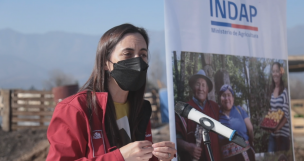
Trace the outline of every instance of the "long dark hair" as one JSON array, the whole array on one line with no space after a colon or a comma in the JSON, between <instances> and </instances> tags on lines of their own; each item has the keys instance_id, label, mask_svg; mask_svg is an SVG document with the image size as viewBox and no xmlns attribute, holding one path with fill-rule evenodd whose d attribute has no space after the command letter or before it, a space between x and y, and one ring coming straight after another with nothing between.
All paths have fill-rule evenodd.
<instances>
[{"instance_id":1,"label":"long dark hair","mask_svg":"<svg viewBox=\"0 0 304 161\"><path fill-rule=\"evenodd\" d=\"M282 74L280 80L280 81L279 96L281 93L282 95L282 93L285 88L284 82L282 78L283 77L283 73L280 74ZM281 73L282 65L278 62L274 62L272 65L271 72L272 70L274 65L277 65ZM271 90L272 94L275 88L275 83L273 79L273 76L272 79L272 83Z\"/></svg>"},{"instance_id":2,"label":"long dark hair","mask_svg":"<svg viewBox=\"0 0 304 161\"><path fill-rule=\"evenodd\" d=\"M96 92L108 92L108 98L106 106L105 123L105 127L107 135L109 141L111 146L122 147L122 140L119 134L119 130L116 121L116 114L114 105L112 97L109 91L108 83L110 76L108 71L105 71L106 62L110 59L111 54L116 46L126 34L131 33L138 33L142 35L145 40L148 48L149 43L149 39L146 31L142 28L137 27L131 24L123 24L112 28L105 33L101 38L98 44L96 55L95 64L91 75L88 80L79 91L87 91L87 98L88 116L90 123L90 129L92 126L92 115L95 114L98 116L98 105L96 102ZM139 115L143 102L143 98L146 84L144 84L139 90L135 91L129 91L127 99L130 105L129 120L131 136L131 140L134 141L136 140L135 135L138 129L138 124L142 119Z\"/></svg>"}]
</instances>

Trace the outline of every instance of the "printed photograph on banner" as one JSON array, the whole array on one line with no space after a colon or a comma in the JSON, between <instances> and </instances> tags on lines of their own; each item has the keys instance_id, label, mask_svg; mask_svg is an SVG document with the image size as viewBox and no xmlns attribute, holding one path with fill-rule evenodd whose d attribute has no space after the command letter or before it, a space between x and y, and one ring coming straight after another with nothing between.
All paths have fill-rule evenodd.
<instances>
[{"instance_id":1,"label":"printed photograph on banner","mask_svg":"<svg viewBox=\"0 0 304 161\"><path fill-rule=\"evenodd\" d=\"M213 132L210 132L211 147L213 152L213 156L215 160L251 160L293 160L293 155L291 138L290 105L288 90L287 67L287 60L240 56L190 52L182 51L180 54L174 51L172 57L173 66L172 66L174 86L174 102L179 101L186 102L197 110L220 122L222 124L234 130L246 140L247 146L244 148L229 141L228 139ZM207 149L202 140L201 126L192 121L175 114L177 146L179 160L184 161L191 159L194 160L202 160L209 159L209 155Z\"/></svg>"}]
</instances>

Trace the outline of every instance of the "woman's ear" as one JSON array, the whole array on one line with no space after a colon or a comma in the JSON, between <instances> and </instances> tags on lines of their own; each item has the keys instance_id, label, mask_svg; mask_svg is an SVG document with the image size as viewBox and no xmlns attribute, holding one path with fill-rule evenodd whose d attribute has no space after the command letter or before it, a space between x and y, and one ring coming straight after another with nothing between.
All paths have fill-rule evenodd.
<instances>
[{"instance_id":1,"label":"woman's ear","mask_svg":"<svg viewBox=\"0 0 304 161\"><path fill-rule=\"evenodd\" d=\"M109 70L109 61L106 61L104 66L104 70Z\"/></svg>"},{"instance_id":2,"label":"woman's ear","mask_svg":"<svg viewBox=\"0 0 304 161\"><path fill-rule=\"evenodd\" d=\"M106 64L104 67L104 70L109 70L108 66Z\"/></svg>"}]
</instances>

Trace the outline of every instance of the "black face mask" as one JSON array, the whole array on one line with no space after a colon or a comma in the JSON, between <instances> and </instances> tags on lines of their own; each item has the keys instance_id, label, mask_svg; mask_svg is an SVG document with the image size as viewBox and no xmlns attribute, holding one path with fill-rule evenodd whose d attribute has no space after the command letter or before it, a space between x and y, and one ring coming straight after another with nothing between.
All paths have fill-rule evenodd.
<instances>
[{"instance_id":1,"label":"black face mask","mask_svg":"<svg viewBox=\"0 0 304 161\"><path fill-rule=\"evenodd\" d=\"M140 57L135 57L137 58L132 58L124 60L118 62L113 64L114 69L110 72L110 75L115 79L118 84L120 88L126 91L136 91L142 87L145 84L146 80L146 75L148 67L149 67L147 63Z\"/></svg>"}]
</instances>

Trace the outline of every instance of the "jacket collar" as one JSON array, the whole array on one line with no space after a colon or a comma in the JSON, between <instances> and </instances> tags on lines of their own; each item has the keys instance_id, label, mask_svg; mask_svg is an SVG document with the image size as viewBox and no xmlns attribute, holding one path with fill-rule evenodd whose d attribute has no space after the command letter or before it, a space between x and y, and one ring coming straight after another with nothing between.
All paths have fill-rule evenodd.
<instances>
[{"instance_id":1,"label":"jacket collar","mask_svg":"<svg viewBox=\"0 0 304 161\"><path fill-rule=\"evenodd\" d=\"M207 101L207 99L205 99L202 106L201 106L199 101L194 97L192 97L192 99L195 103L197 106L201 108L201 110L203 110Z\"/></svg>"},{"instance_id":2,"label":"jacket collar","mask_svg":"<svg viewBox=\"0 0 304 161\"><path fill-rule=\"evenodd\" d=\"M139 141L140 140L144 140L145 138L145 132L151 117L152 110L150 102L144 100L142 107L142 108L139 115L144 117L143 118L142 120L139 124L139 129L137 133L135 134ZM96 97L98 105L102 112L102 120L99 121L102 121L102 124L104 127L105 119L106 108L108 96L108 92L96 92ZM82 94L86 94L86 91L83 91L79 93ZM195 104L194 101L193 103Z\"/></svg>"},{"instance_id":3,"label":"jacket collar","mask_svg":"<svg viewBox=\"0 0 304 161\"><path fill-rule=\"evenodd\" d=\"M100 109L101 107L102 115L102 124L104 124L105 119L106 107L108 96L108 92L96 92L96 99L98 100L96 100L99 107ZM83 92L79 92L79 94L86 94L87 91L81 91Z\"/></svg>"},{"instance_id":4,"label":"jacket collar","mask_svg":"<svg viewBox=\"0 0 304 161\"><path fill-rule=\"evenodd\" d=\"M189 104L190 105L196 109L197 110L202 112L205 111L206 107L205 105L205 108L203 110L195 103L193 99L192 99L188 102Z\"/></svg>"},{"instance_id":5,"label":"jacket collar","mask_svg":"<svg viewBox=\"0 0 304 161\"><path fill-rule=\"evenodd\" d=\"M108 97L108 93L106 92L96 92L96 96L97 102L102 111L102 117L103 115L102 120L103 125L105 121L105 119L106 108Z\"/></svg>"}]
</instances>

